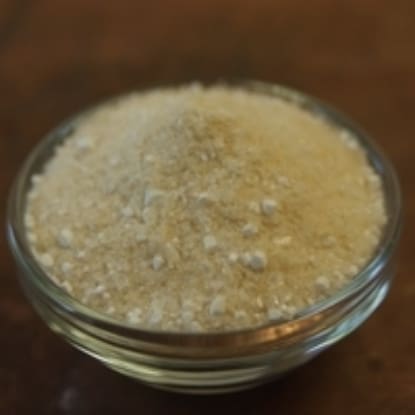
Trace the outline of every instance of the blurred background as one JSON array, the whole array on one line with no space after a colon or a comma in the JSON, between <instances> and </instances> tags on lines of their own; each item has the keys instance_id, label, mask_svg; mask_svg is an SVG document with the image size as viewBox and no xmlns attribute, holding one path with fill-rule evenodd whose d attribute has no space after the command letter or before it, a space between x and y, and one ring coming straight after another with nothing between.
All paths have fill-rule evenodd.
<instances>
[{"instance_id":1,"label":"blurred background","mask_svg":"<svg viewBox=\"0 0 415 415\"><path fill-rule=\"evenodd\" d=\"M67 116L106 97L136 88L163 83L234 78L247 78L286 84L330 102L351 116L374 136L397 167L406 199L406 228L400 253L400 269L396 283L383 307L357 332L310 364L279 381L256 390L235 395L210 398L177 396L152 390L116 375L58 340L40 321L23 297L16 280L14 267L3 234L0 239L0 414L128 414L133 413L206 414L210 413L285 414L415 414L415 340L413 319L415 308L414 258L412 254L413 234L410 230L415 224L413 188L415 156L415 2L410 0L302 0L138 0L134 1L78 0L0 0L0 192L4 202L0 206L1 217L4 222L6 196L11 182L24 158L45 133Z\"/></svg>"}]
</instances>

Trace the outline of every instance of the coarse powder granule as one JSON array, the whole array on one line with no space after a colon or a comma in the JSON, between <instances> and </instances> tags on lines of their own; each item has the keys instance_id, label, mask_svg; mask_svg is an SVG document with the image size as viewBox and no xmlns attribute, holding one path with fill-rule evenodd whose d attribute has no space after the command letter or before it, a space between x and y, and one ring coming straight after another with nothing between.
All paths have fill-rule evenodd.
<instances>
[{"instance_id":1,"label":"coarse powder granule","mask_svg":"<svg viewBox=\"0 0 415 415\"><path fill-rule=\"evenodd\" d=\"M125 322L147 329L200 332L247 328L276 320L291 319L304 309L331 295L347 284L374 254L386 218L381 180L371 167L362 148L350 134L297 106L277 98L230 87L204 87L197 85L132 94L88 113L77 122L73 133L60 145L41 173L33 177L26 215L27 236L35 256L49 276L72 296L91 308Z\"/></svg>"}]
</instances>

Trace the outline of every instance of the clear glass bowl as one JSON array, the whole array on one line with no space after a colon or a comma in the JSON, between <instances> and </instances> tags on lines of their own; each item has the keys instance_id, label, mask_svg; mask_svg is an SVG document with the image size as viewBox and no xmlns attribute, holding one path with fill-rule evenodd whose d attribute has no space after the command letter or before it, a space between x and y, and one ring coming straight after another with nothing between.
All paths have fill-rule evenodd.
<instances>
[{"instance_id":1,"label":"clear glass bowl","mask_svg":"<svg viewBox=\"0 0 415 415\"><path fill-rule=\"evenodd\" d=\"M317 100L295 91L280 86L254 82L244 82L240 87L281 98L294 103L353 133L366 151L368 158L382 179L388 215L388 221L377 250L372 259L346 287L328 299L305 310L296 319L286 322L272 323L247 330L229 332L200 334L147 331L141 330L91 310L70 296L47 276L31 253L25 232L24 221L27 194L31 185L30 176L40 171L53 152L54 147L58 144L75 128L80 118L86 115L87 111L73 118L51 132L33 151L23 166L15 182L9 199L7 228L9 243L18 266L21 283L27 296L35 308L51 329L62 336L74 346L99 360L116 371L156 387L188 393L220 393L248 388L270 380L306 362L356 329L373 313L387 294L395 269L394 253L399 239L401 223L401 199L398 181L391 165L371 140L344 116Z\"/></svg>"}]
</instances>

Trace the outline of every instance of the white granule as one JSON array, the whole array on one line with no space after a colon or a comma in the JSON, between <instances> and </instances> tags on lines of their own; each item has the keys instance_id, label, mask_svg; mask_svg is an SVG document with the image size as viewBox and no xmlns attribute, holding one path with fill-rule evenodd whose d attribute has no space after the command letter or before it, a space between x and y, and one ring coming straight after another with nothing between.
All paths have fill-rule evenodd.
<instances>
[{"instance_id":1,"label":"white granule","mask_svg":"<svg viewBox=\"0 0 415 415\"><path fill-rule=\"evenodd\" d=\"M229 261L232 263L236 263L238 261L239 257L238 253L234 252L231 252L228 256Z\"/></svg>"},{"instance_id":2,"label":"white granule","mask_svg":"<svg viewBox=\"0 0 415 415\"><path fill-rule=\"evenodd\" d=\"M124 206L126 207L121 208L121 215L126 218L130 218L134 216L134 210L130 207L132 206Z\"/></svg>"},{"instance_id":3,"label":"white granule","mask_svg":"<svg viewBox=\"0 0 415 415\"><path fill-rule=\"evenodd\" d=\"M270 215L274 214L275 211L277 207L277 203L275 200L271 199L263 199L261 203L261 209L264 215L270 216Z\"/></svg>"},{"instance_id":4,"label":"white granule","mask_svg":"<svg viewBox=\"0 0 415 415\"><path fill-rule=\"evenodd\" d=\"M110 166L115 167L119 165L120 163L120 158L116 156L111 156L109 160L109 162Z\"/></svg>"},{"instance_id":5,"label":"white granule","mask_svg":"<svg viewBox=\"0 0 415 415\"><path fill-rule=\"evenodd\" d=\"M78 121L73 133L60 145L42 173L32 177L25 218L28 240L38 261L53 281L90 308L141 328L196 332L241 329L295 317L302 309L330 296L353 279L376 251L386 219L381 179L368 162L364 151L351 133L333 126L303 109L274 97L223 87L190 86L128 95L113 106L104 105Z\"/></svg>"},{"instance_id":6,"label":"white granule","mask_svg":"<svg viewBox=\"0 0 415 415\"><path fill-rule=\"evenodd\" d=\"M163 311L161 308L157 307L152 307L150 311L150 314L148 318L148 321L151 326L155 326L159 324L162 320L163 316Z\"/></svg>"},{"instance_id":7,"label":"white granule","mask_svg":"<svg viewBox=\"0 0 415 415\"><path fill-rule=\"evenodd\" d=\"M199 205L204 206L208 205L212 200L211 199L210 195L206 192L200 192L196 197L196 199Z\"/></svg>"},{"instance_id":8,"label":"white granule","mask_svg":"<svg viewBox=\"0 0 415 415\"><path fill-rule=\"evenodd\" d=\"M28 230L27 237L27 238L31 245L35 245L37 242L37 236Z\"/></svg>"},{"instance_id":9,"label":"white granule","mask_svg":"<svg viewBox=\"0 0 415 415\"><path fill-rule=\"evenodd\" d=\"M156 271L158 271L164 266L165 262L164 258L160 255L155 255L152 260L152 268Z\"/></svg>"},{"instance_id":10,"label":"white granule","mask_svg":"<svg viewBox=\"0 0 415 415\"><path fill-rule=\"evenodd\" d=\"M268 319L272 321L275 320L279 320L283 318L283 313L278 308L272 307L268 309L267 313Z\"/></svg>"},{"instance_id":11,"label":"white granule","mask_svg":"<svg viewBox=\"0 0 415 415\"><path fill-rule=\"evenodd\" d=\"M359 269L358 267L354 265L350 265L350 266L347 271L351 276L355 276L358 273Z\"/></svg>"},{"instance_id":12,"label":"white granule","mask_svg":"<svg viewBox=\"0 0 415 415\"><path fill-rule=\"evenodd\" d=\"M339 137L344 143L347 147L353 150L357 150L359 147L358 143L354 137L350 132L346 130L343 130L339 132Z\"/></svg>"},{"instance_id":13,"label":"white granule","mask_svg":"<svg viewBox=\"0 0 415 415\"><path fill-rule=\"evenodd\" d=\"M203 239L203 245L206 251L208 252L212 252L216 250L218 246L218 244L216 238L212 235L206 235Z\"/></svg>"},{"instance_id":14,"label":"white granule","mask_svg":"<svg viewBox=\"0 0 415 415\"><path fill-rule=\"evenodd\" d=\"M146 229L140 228L138 229L137 229L135 237L136 241L139 243L145 242L147 240L147 236L145 230Z\"/></svg>"},{"instance_id":15,"label":"white granule","mask_svg":"<svg viewBox=\"0 0 415 415\"><path fill-rule=\"evenodd\" d=\"M209 313L213 316L218 316L224 314L226 310L226 303L225 299L223 295L217 295L212 301L209 307Z\"/></svg>"},{"instance_id":16,"label":"white granule","mask_svg":"<svg viewBox=\"0 0 415 415\"><path fill-rule=\"evenodd\" d=\"M34 219L33 219L32 215L31 215L27 213L25 216L25 226L30 229L31 228L35 225Z\"/></svg>"},{"instance_id":17,"label":"white granule","mask_svg":"<svg viewBox=\"0 0 415 415\"><path fill-rule=\"evenodd\" d=\"M72 270L73 266L71 263L67 262L63 262L61 268L62 272L65 274L67 274Z\"/></svg>"},{"instance_id":18,"label":"white granule","mask_svg":"<svg viewBox=\"0 0 415 415\"><path fill-rule=\"evenodd\" d=\"M144 193L144 205L148 207L158 200L163 196L163 192L161 190L157 189L147 188Z\"/></svg>"},{"instance_id":19,"label":"white granule","mask_svg":"<svg viewBox=\"0 0 415 415\"><path fill-rule=\"evenodd\" d=\"M148 154L144 157L144 161L149 163L153 163L156 159L154 155L150 154Z\"/></svg>"},{"instance_id":20,"label":"white granule","mask_svg":"<svg viewBox=\"0 0 415 415\"><path fill-rule=\"evenodd\" d=\"M86 256L86 252L83 250L78 251L75 255L76 257L77 258L81 260L83 260Z\"/></svg>"},{"instance_id":21,"label":"white granule","mask_svg":"<svg viewBox=\"0 0 415 415\"><path fill-rule=\"evenodd\" d=\"M258 233L258 229L257 226L251 223L248 223L243 226L242 231L243 236L247 237L251 237Z\"/></svg>"},{"instance_id":22,"label":"white granule","mask_svg":"<svg viewBox=\"0 0 415 415\"><path fill-rule=\"evenodd\" d=\"M332 235L328 235L324 237L322 241L322 245L327 248L329 248L333 247L336 243L337 242L335 237Z\"/></svg>"},{"instance_id":23,"label":"white granule","mask_svg":"<svg viewBox=\"0 0 415 415\"><path fill-rule=\"evenodd\" d=\"M142 310L136 307L135 308L127 312L126 317L128 323L133 324L135 325L140 323L142 319ZM115 311L114 309L113 313Z\"/></svg>"},{"instance_id":24,"label":"white granule","mask_svg":"<svg viewBox=\"0 0 415 415\"><path fill-rule=\"evenodd\" d=\"M181 318L182 322L186 325L190 325L194 320L194 312L191 310L184 309L181 313Z\"/></svg>"},{"instance_id":25,"label":"white granule","mask_svg":"<svg viewBox=\"0 0 415 415\"><path fill-rule=\"evenodd\" d=\"M267 264L267 258L265 253L257 250L252 253L245 253L244 256L244 261L245 265L254 271L263 271L265 268Z\"/></svg>"},{"instance_id":26,"label":"white granule","mask_svg":"<svg viewBox=\"0 0 415 415\"><path fill-rule=\"evenodd\" d=\"M51 268L54 264L54 260L52 256L46 252L38 257L39 260L42 265L47 268Z\"/></svg>"},{"instance_id":27,"label":"white granule","mask_svg":"<svg viewBox=\"0 0 415 415\"><path fill-rule=\"evenodd\" d=\"M327 277L323 276L321 276L316 279L315 285L318 290L324 293L328 291L330 288L330 281Z\"/></svg>"},{"instance_id":28,"label":"white granule","mask_svg":"<svg viewBox=\"0 0 415 415\"><path fill-rule=\"evenodd\" d=\"M254 201L250 201L248 204L248 207L250 211L255 213L259 213L261 212L261 208L259 203Z\"/></svg>"},{"instance_id":29,"label":"white granule","mask_svg":"<svg viewBox=\"0 0 415 415\"><path fill-rule=\"evenodd\" d=\"M234 313L235 318L239 320L239 319L242 320L246 319L248 317L247 313L243 310L236 310Z\"/></svg>"},{"instance_id":30,"label":"white granule","mask_svg":"<svg viewBox=\"0 0 415 415\"><path fill-rule=\"evenodd\" d=\"M59 233L57 237L57 242L60 247L64 249L70 248L72 244L73 240L73 234L71 230L66 228L63 228Z\"/></svg>"},{"instance_id":31,"label":"white granule","mask_svg":"<svg viewBox=\"0 0 415 415\"><path fill-rule=\"evenodd\" d=\"M83 153L89 150L91 150L93 146L91 141L89 137L81 137L77 139L75 143L77 149L79 153Z\"/></svg>"},{"instance_id":32,"label":"white granule","mask_svg":"<svg viewBox=\"0 0 415 415\"><path fill-rule=\"evenodd\" d=\"M285 237L275 238L272 240L275 245L277 246L284 247L289 246L292 242L293 238L290 236L283 236Z\"/></svg>"},{"instance_id":33,"label":"white granule","mask_svg":"<svg viewBox=\"0 0 415 415\"><path fill-rule=\"evenodd\" d=\"M42 176L38 174L34 174L31 178L31 181L33 185L40 184L40 183L42 180Z\"/></svg>"},{"instance_id":34,"label":"white granule","mask_svg":"<svg viewBox=\"0 0 415 415\"><path fill-rule=\"evenodd\" d=\"M60 286L63 288L70 294L73 292L73 288L70 282L68 281L62 281L64 282L60 282Z\"/></svg>"},{"instance_id":35,"label":"white granule","mask_svg":"<svg viewBox=\"0 0 415 415\"><path fill-rule=\"evenodd\" d=\"M262 309L264 306L263 300L262 298L258 296L256 300L256 305L257 303L258 308Z\"/></svg>"},{"instance_id":36,"label":"white granule","mask_svg":"<svg viewBox=\"0 0 415 415\"><path fill-rule=\"evenodd\" d=\"M291 184L290 183L289 179L285 176L278 176L277 181L280 184L286 187L287 187Z\"/></svg>"}]
</instances>

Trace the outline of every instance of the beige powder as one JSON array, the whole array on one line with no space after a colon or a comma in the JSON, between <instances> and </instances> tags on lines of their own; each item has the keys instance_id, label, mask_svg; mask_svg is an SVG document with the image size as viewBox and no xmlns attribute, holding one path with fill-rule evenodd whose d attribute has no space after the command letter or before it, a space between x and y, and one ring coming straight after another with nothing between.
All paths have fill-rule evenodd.
<instances>
[{"instance_id":1,"label":"beige powder","mask_svg":"<svg viewBox=\"0 0 415 415\"><path fill-rule=\"evenodd\" d=\"M226 87L193 86L128 95L112 105L102 106L81 120L73 134L59 147L42 174L34 177L26 215L28 237L36 256L50 277L77 299L95 310L144 328L186 331L210 331L251 327L271 320L290 319L303 309L329 296L347 284L373 255L386 219L380 179L371 168L363 151L353 137L299 108L276 98Z\"/></svg>"}]
</instances>

